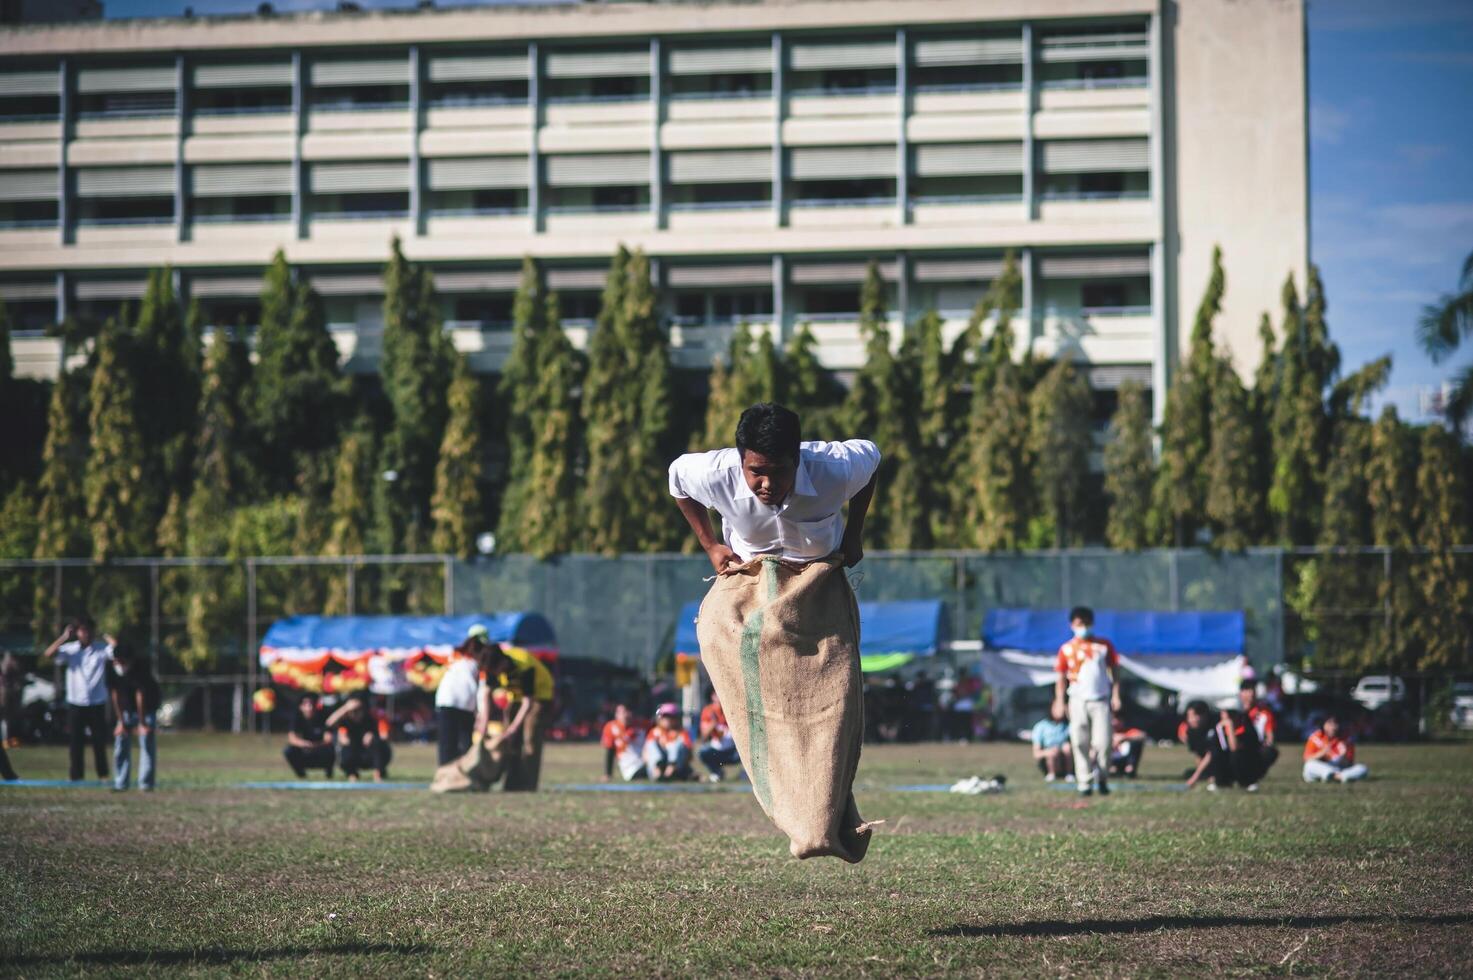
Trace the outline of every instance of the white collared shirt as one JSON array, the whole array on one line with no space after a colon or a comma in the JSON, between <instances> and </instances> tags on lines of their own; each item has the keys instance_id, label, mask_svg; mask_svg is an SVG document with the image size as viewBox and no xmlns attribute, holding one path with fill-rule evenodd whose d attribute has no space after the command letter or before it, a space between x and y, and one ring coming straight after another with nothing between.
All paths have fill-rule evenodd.
<instances>
[{"instance_id":1,"label":"white collared shirt","mask_svg":"<svg viewBox=\"0 0 1473 980\"><path fill-rule=\"evenodd\" d=\"M71 641L60 646L55 654L55 663L66 668L66 700L69 705L86 706L105 704L109 698L105 676L114 648L101 639L95 639L89 646L83 647L79 641Z\"/></svg>"},{"instance_id":2,"label":"white collared shirt","mask_svg":"<svg viewBox=\"0 0 1473 980\"><path fill-rule=\"evenodd\" d=\"M745 482L739 450L732 448L682 455L669 468L670 494L677 498L691 498L721 514L725 542L744 562L759 554L776 554L788 559L809 560L825 558L839 549L844 532L843 505L869 483L880 463L881 453L872 441L855 439L842 442L803 442L800 448L800 457L793 488L786 499L776 506L762 503Z\"/></svg>"}]
</instances>

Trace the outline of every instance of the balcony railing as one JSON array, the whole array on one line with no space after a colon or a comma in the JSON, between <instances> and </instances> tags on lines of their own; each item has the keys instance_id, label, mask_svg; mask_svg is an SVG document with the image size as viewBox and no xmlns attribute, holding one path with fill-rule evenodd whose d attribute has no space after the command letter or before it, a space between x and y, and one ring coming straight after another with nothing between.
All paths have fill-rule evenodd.
<instances>
[{"instance_id":1,"label":"balcony railing","mask_svg":"<svg viewBox=\"0 0 1473 980\"><path fill-rule=\"evenodd\" d=\"M828 198L796 199L789 202L789 206L795 208L815 208L870 207L892 207L896 205L897 199L893 197L868 197L866 198L834 199Z\"/></svg>"},{"instance_id":2,"label":"balcony railing","mask_svg":"<svg viewBox=\"0 0 1473 980\"><path fill-rule=\"evenodd\" d=\"M1151 316L1152 309L1150 305L1127 305L1123 306L1107 306L1081 307L1078 312L1086 317L1095 318L1113 318Z\"/></svg>"},{"instance_id":3,"label":"balcony railing","mask_svg":"<svg viewBox=\"0 0 1473 980\"><path fill-rule=\"evenodd\" d=\"M678 102L744 100L772 99L773 92L769 89L756 91L710 92L692 92L670 93L666 96L667 101Z\"/></svg>"},{"instance_id":4,"label":"balcony railing","mask_svg":"<svg viewBox=\"0 0 1473 980\"><path fill-rule=\"evenodd\" d=\"M202 117L223 117L273 115L291 115L292 109L290 105L264 105L262 106L195 106L192 111L194 115Z\"/></svg>"},{"instance_id":5,"label":"balcony railing","mask_svg":"<svg viewBox=\"0 0 1473 980\"><path fill-rule=\"evenodd\" d=\"M116 119L173 118L176 114L176 110L172 107L149 107L145 108L125 108L101 110L78 110L77 117L81 120L96 121Z\"/></svg>"},{"instance_id":6,"label":"balcony railing","mask_svg":"<svg viewBox=\"0 0 1473 980\"><path fill-rule=\"evenodd\" d=\"M1132 76L1130 77L1104 78L1055 79L1042 81L1041 87L1050 90L1068 90L1119 89L1144 87L1149 83L1146 76Z\"/></svg>"},{"instance_id":7,"label":"balcony railing","mask_svg":"<svg viewBox=\"0 0 1473 980\"><path fill-rule=\"evenodd\" d=\"M405 101L383 102L343 103L338 102L314 103L309 106L309 112L380 112L403 111L409 109L409 103Z\"/></svg>"},{"instance_id":8,"label":"balcony railing","mask_svg":"<svg viewBox=\"0 0 1473 980\"><path fill-rule=\"evenodd\" d=\"M946 83L926 84L917 84L914 88L914 93L923 94L980 92L1001 91L1021 91L1023 86L1021 81L1003 82Z\"/></svg>"},{"instance_id":9,"label":"balcony railing","mask_svg":"<svg viewBox=\"0 0 1473 980\"><path fill-rule=\"evenodd\" d=\"M596 104L648 102L651 95L647 92L632 94L598 94L576 95L549 95L547 101L548 105L575 104Z\"/></svg>"},{"instance_id":10,"label":"balcony railing","mask_svg":"<svg viewBox=\"0 0 1473 980\"><path fill-rule=\"evenodd\" d=\"M196 213L191 216L191 221L198 224L272 223L277 222L286 222L291 220L291 215L288 211L283 213L225 214Z\"/></svg>"},{"instance_id":11,"label":"balcony railing","mask_svg":"<svg viewBox=\"0 0 1473 980\"><path fill-rule=\"evenodd\" d=\"M525 96L519 97L498 96L489 95L472 95L436 98L429 102L429 108L434 109L446 109L484 107L488 106L501 107L509 106L520 107L528 105L528 100Z\"/></svg>"},{"instance_id":12,"label":"balcony railing","mask_svg":"<svg viewBox=\"0 0 1473 980\"><path fill-rule=\"evenodd\" d=\"M529 212L527 206L507 207L434 208L428 209L428 216L434 218L464 218L514 216L525 215Z\"/></svg>"},{"instance_id":13,"label":"balcony railing","mask_svg":"<svg viewBox=\"0 0 1473 980\"><path fill-rule=\"evenodd\" d=\"M791 97L824 98L834 98L856 96L889 95L895 94L897 90L896 84L890 84L855 87L811 87L794 89L789 93Z\"/></svg>"},{"instance_id":14,"label":"balcony railing","mask_svg":"<svg viewBox=\"0 0 1473 980\"><path fill-rule=\"evenodd\" d=\"M397 209L393 210L357 211L313 211L310 216L313 220L348 221L388 220L407 218L409 213L407 209Z\"/></svg>"},{"instance_id":15,"label":"balcony railing","mask_svg":"<svg viewBox=\"0 0 1473 980\"><path fill-rule=\"evenodd\" d=\"M714 315L710 316L698 315L670 315L665 318L666 325L691 328L712 327L729 327L745 323L750 325L771 323L776 315L771 312L739 315Z\"/></svg>"},{"instance_id":16,"label":"balcony railing","mask_svg":"<svg viewBox=\"0 0 1473 980\"><path fill-rule=\"evenodd\" d=\"M173 215L160 216L104 217L94 217L82 216L78 218L77 223L79 227L158 226L172 224L175 220Z\"/></svg>"},{"instance_id":17,"label":"balcony railing","mask_svg":"<svg viewBox=\"0 0 1473 980\"><path fill-rule=\"evenodd\" d=\"M911 205L939 205L993 203L1015 203L1023 201L1023 195L1019 193L1000 194L918 195L911 198Z\"/></svg>"},{"instance_id":18,"label":"balcony railing","mask_svg":"<svg viewBox=\"0 0 1473 980\"><path fill-rule=\"evenodd\" d=\"M550 215L599 214L635 213L650 211L649 203L618 205L558 205L546 207L546 213Z\"/></svg>"},{"instance_id":19,"label":"balcony railing","mask_svg":"<svg viewBox=\"0 0 1473 980\"><path fill-rule=\"evenodd\" d=\"M512 330L514 325L512 320L478 319L472 320L447 320L442 324L445 330L474 330L482 332L507 332Z\"/></svg>"},{"instance_id":20,"label":"balcony railing","mask_svg":"<svg viewBox=\"0 0 1473 980\"><path fill-rule=\"evenodd\" d=\"M52 122L59 121L60 117L58 112L48 113L22 113L0 114L0 124L9 123L21 123Z\"/></svg>"},{"instance_id":21,"label":"balcony railing","mask_svg":"<svg viewBox=\"0 0 1473 980\"><path fill-rule=\"evenodd\" d=\"M771 200L756 200L750 201L679 202L671 202L667 204L667 209L672 212L703 212L768 209L773 206Z\"/></svg>"},{"instance_id":22,"label":"balcony railing","mask_svg":"<svg viewBox=\"0 0 1473 980\"><path fill-rule=\"evenodd\" d=\"M1147 200L1151 197L1149 191L1043 191L1042 200L1047 201L1088 201L1111 200Z\"/></svg>"},{"instance_id":23,"label":"balcony railing","mask_svg":"<svg viewBox=\"0 0 1473 980\"><path fill-rule=\"evenodd\" d=\"M26 229L56 227L58 221L57 217L49 218L17 219L0 219L0 229Z\"/></svg>"}]
</instances>

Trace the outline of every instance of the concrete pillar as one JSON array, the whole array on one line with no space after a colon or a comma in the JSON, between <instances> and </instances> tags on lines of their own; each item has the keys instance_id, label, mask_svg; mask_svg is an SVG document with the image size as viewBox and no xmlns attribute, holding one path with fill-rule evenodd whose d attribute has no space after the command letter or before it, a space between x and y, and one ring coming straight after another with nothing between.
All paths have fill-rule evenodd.
<instances>
[{"instance_id":1,"label":"concrete pillar","mask_svg":"<svg viewBox=\"0 0 1473 980\"><path fill-rule=\"evenodd\" d=\"M772 197L775 225L783 228L787 223L786 192L786 163L783 142L783 125L786 101L786 52L783 35L774 32L771 39L773 64L772 85L774 112Z\"/></svg>"},{"instance_id":2,"label":"concrete pillar","mask_svg":"<svg viewBox=\"0 0 1473 980\"><path fill-rule=\"evenodd\" d=\"M896 71L898 111L896 190L899 225L910 224L910 168L907 123L910 112L911 94L910 87L910 47L906 28L899 28L896 32Z\"/></svg>"},{"instance_id":3,"label":"concrete pillar","mask_svg":"<svg viewBox=\"0 0 1473 980\"><path fill-rule=\"evenodd\" d=\"M666 226L665 204L664 199L665 177L664 157L661 147L661 127L664 115L665 94L664 89L664 60L660 38L650 38L650 73L652 136L650 154L650 204L654 228L658 230Z\"/></svg>"},{"instance_id":4,"label":"concrete pillar","mask_svg":"<svg viewBox=\"0 0 1473 980\"><path fill-rule=\"evenodd\" d=\"M75 112L72 81L73 75L68 59L62 58L59 63L59 96L58 105L60 146L58 160L58 227L59 243L64 246L72 243L75 218L72 206L72 190L68 159L69 146L73 132L73 121Z\"/></svg>"},{"instance_id":5,"label":"concrete pillar","mask_svg":"<svg viewBox=\"0 0 1473 980\"><path fill-rule=\"evenodd\" d=\"M544 228L541 188L542 180L542 165L539 142L543 116L543 100L541 86L542 69L540 45L534 40L528 44L528 99L532 129L528 173L528 212L533 233L540 233Z\"/></svg>"},{"instance_id":6,"label":"concrete pillar","mask_svg":"<svg viewBox=\"0 0 1473 980\"><path fill-rule=\"evenodd\" d=\"M786 264L784 255L775 253L772 258L773 319L777 330L777 340L784 346L792 333L788 323L788 316L786 306Z\"/></svg>"},{"instance_id":7,"label":"concrete pillar","mask_svg":"<svg viewBox=\"0 0 1473 980\"><path fill-rule=\"evenodd\" d=\"M307 189L305 168L302 158L302 140L306 125L305 61L301 50L294 50L292 54L292 102L293 124L292 155L292 223L295 237L299 240L306 238L308 219L306 205Z\"/></svg>"},{"instance_id":8,"label":"concrete pillar","mask_svg":"<svg viewBox=\"0 0 1473 980\"><path fill-rule=\"evenodd\" d=\"M183 242L188 239L190 217L187 210L187 174L184 159L184 145L191 108L188 104L189 88L186 59L183 54L177 54L175 61L176 91L176 136L174 162L174 202L176 241Z\"/></svg>"},{"instance_id":9,"label":"concrete pillar","mask_svg":"<svg viewBox=\"0 0 1473 980\"><path fill-rule=\"evenodd\" d=\"M411 132L411 139L409 155L410 182L409 187L409 211L412 234L417 237L425 235L424 206L424 179L420 147L420 139L424 124L423 94L424 84L423 61L419 45L411 45L409 49L409 89Z\"/></svg>"},{"instance_id":10,"label":"concrete pillar","mask_svg":"<svg viewBox=\"0 0 1473 980\"><path fill-rule=\"evenodd\" d=\"M1034 133L1035 116L1037 105L1037 82L1035 70L1035 40L1032 22L1025 22L1022 26L1022 44L1023 48L1022 81L1025 98L1025 124L1023 144L1023 159L1022 192L1024 197L1026 217L1030 222L1038 218L1038 189L1036 177L1036 153Z\"/></svg>"}]
</instances>

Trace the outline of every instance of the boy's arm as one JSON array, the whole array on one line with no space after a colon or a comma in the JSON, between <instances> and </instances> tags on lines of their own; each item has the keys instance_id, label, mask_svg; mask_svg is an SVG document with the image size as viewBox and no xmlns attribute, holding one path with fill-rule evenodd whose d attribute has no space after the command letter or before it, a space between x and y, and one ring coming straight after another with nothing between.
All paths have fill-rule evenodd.
<instances>
[{"instance_id":1,"label":"boy's arm","mask_svg":"<svg viewBox=\"0 0 1473 980\"><path fill-rule=\"evenodd\" d=\"M878 474L877 470L865 485L849 501L849 511L841 546L845 567L853 567L863 559L863 528L866 515L874 494Z\"/></svg>"},{"instance_id":2,"label":"boy's arm","mask_svg":"<svg viewBox=\"0 0 1473 980\"><path fill-rule=\"evenodd\" d=\"M1111 685L1111 693L1110 702L1112 712L1117 714L1121 711L1120 672L1118 654L1111 643L1108 650L1106 662L1107 672Z\"/></svg>"},{"instance_id":3,"label":"boy's arm","mask_svg":"<svg viewBox=\"0 0 1473 980\"><path fill-rule=\"evenodd\" d=\"M1062 709L1065 703L1066 681L1066 676L1062 671L1057 673L1055 687L1055 704L1059 705Z\"/></svg>"},{"instance_id":4,"label":"boy's arm","mask_svg":"<svg viewBox=\"0 0 1473 980\"><path fill-rule=\"evenodd\" d=\"M1189 777L1186 783L1188 787L1194 786L1199 780L1205 772L1211 761L1211 752L1209 751L1202 755L1193 774Z\"/></svg>"},{"instance_id":5,"label":"boy's arm","mask_svg":"<svg viewBox=\"0 0 1473 980\"><path fill-rule=\"evenodd\" d=\"M707 555L718 575L728 575L740 561L737 555L721 541L717 539L711 527L706 506L692 497L675 497L677 506L697 538L700 545Z\"/></svg>"}]
</instances>

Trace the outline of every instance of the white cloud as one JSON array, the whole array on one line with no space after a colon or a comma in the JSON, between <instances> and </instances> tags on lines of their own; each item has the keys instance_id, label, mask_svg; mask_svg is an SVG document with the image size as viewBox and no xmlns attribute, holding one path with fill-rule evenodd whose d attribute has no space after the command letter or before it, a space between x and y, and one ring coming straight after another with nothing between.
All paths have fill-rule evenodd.
<instances>
[{"instance_id":1,"label":"white cloud","mask_svg":"<svg viewBox=\"0 0 1473 980\"><path fill-rule=\"evenodd\" d=\"M1352 115L1349 110L1323 101L1312 101L1310 111L1310 131L1312 143L1328 145L1338 144L1352 123Z\"/></svg>"}]
</instances>

